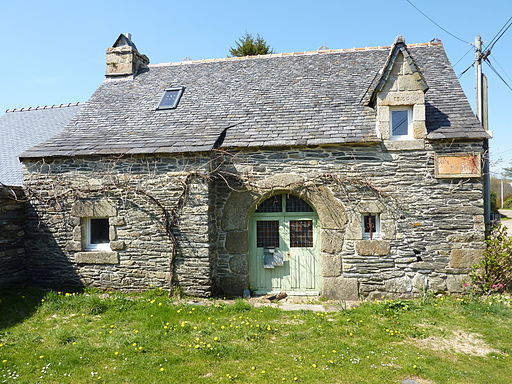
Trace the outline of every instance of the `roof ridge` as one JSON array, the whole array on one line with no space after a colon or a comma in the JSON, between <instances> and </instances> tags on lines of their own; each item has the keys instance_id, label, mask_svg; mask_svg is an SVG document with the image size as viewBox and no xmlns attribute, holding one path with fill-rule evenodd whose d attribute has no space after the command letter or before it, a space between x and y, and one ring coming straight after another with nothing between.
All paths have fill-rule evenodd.
<instances>
[{"instance_id":1,"label":"roof ridge","mask_svg":"<svg viewBox=\"0 0 512 384\"><path fill-rule=\"evenodd\" d=\"M4 113L18 112L22 112L38 110L53 109L69 107L78 106L84 104L84 102L78 102L74 103L68 103L51 105L22 108L7 109Z\"/></svg>"},{"instance_id":2,"label":"roof ridge","mask_svg":"<svg viewBox=\"0 0 512 384\"><path fill-rule=\"evenodd\" d=\"M331 49L307 51L290 52L261 55L236 57L215 58L195 60L188 60L176 62L159 63L153 64L148 64L149 68L183 65L217 62L260 59L265 58L271 58L291 56L296 56L343 53L376 50L389 50L394 46L375 46L373 47L368 47L341 49ZM409 48L436 46L441 46L444 44L439 40L434 40L429 42L423 43L405 44Z\"/></svg>"}]
</instances>

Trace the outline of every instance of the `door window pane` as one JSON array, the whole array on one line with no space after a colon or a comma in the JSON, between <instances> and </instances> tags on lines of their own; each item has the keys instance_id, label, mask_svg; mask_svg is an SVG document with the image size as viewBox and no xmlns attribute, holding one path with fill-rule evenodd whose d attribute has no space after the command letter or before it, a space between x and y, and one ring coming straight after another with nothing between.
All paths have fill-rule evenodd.
<instances>
[{"instance_id":1,"label":"door window pane","mask_svg":"<svg viewBox=\"0 0 512 384\"><path fill-rule=\"evenodd\" d=\"M290 195L287 196L286 205L286 211L289 212L313 212L313 210L310 205L303 200L296 196Z\"/></svg>"},{"instance_id":2,"label":"door window pane","mask_svg":"<svg viewBox=\"0 0 512 384\"><path fill-rule=\"evenodd\" d=\"M310 220L290 220L290 247L313 247L313 222Z\"/></svg>"},{"instance_id":3,"label":"door window pane","mask_svg":"<svg viewBox=\"0 0 512 384\"><path fill-rule=\"evenodd\" d=\"M272 196L266 200L261 203L256 210L257 213L281 212L282 212L282 195L274 195L276 196Z\"/></svg>"},{"instance_id":4,"label":"door window pane","mask_svg":"<svg viewBox=\"0 0 512 384\"><path fill-rule=\"evenodd\" d=\"M256 229L257 247L270 248L279 248L280 245L279 240L279 221L275 220L270 221L256 221Z\"/></svg>"}]
</instances>

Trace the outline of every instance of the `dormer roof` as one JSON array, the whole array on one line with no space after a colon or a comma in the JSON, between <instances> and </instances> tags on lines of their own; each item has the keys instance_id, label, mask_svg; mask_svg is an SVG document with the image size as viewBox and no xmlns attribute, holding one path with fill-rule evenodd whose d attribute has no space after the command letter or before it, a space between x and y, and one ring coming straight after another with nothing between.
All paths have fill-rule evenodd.
<instances>
[{"instance_id":1,"label":"dormer roof","mask_svg":"<svg viewBox=\"0 0 512 384\"><path fill-rule=\"evenodd\" d=\"M400 54L403 56L413 74L416 74L418 79L418 88L426 92L429 88L427 83L415 60L407 48L403 36L397 36L389 52L389 54L383 66L371 82L362 100L364 105L374 107L377 94L382 91L391 73L393 66Z\"/></svg>"}]
</instances>

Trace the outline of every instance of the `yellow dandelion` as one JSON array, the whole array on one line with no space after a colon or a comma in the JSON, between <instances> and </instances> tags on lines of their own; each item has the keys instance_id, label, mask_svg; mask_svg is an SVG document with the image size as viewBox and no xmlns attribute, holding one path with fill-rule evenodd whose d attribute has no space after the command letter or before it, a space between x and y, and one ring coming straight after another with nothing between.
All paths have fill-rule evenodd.
<instances>
[{"instance_id":1,"label":"yellow dandelion","mask_svg":"<svg viewBox=\"0 0 512 384\"><path fill-rule=\"evenodd\" d=\"M252 365L251 370L255 370L257 368L253 366Z\"/></svg>"},{"instance_id":2,"label":"yellow dandelion","mask_svg":"<svg viewBox=\"0 0 512 384\"><path fill-rule=\"evenodd\" d=\"M3 364L7 363L7 361L5 358L3 361L2 359L2 363L5 363Z\"/></svg>"},{"instance_id":3,"label":"yellow dandelion","mask_svg":"<svg viewBox=\"0 0 512 384\"><path fill-rule=\"evenodd\" d=\"M261 374L265 374L267 372L265 370L261 370Z\"/></svg>"},{"instance_id":4,"label":"yellow dandelion","mask_svg":"<svg viewBox=\"0 0 512 384\"><path fill-rule=\"evenodd\" d=\"M43 359L44 357L44 355L40 355L39 358L39 359Z\"/></svg>"},{"instance_id":5,"label":"yellow dandelion","mask_svg":"<svg viewBox=\"0 0 512 384\"><path fill-rule=\"evenodd\" d=\"M163 372L165 370L162 366L159 370L161 372Z\"/></svg>"},{"instance_id":6,"label":"yellow dandelion","mask_svg":"<svg viewBox=\"0 0 512 384\"><path fill-rule=\"evenodd\" d=\"M314 368L317 368L317 364L313 363L311 366Z\"/></svg>"},{"instance_id":7,"label":"yellow dandelion","mask_svg":"<svg viewBox=\"0 0 512 384\"><path fill-rule=\"evenodd\" d=\"M293 380L296 381L298 380L298 377L294 377Z\"/></svg>"},{"instance_id":8,"label":"yellow dandelion","mask_svg":"<svg viewBox=\"0 0 512 384\"><path fill-rule=\"evenodd\" d=\"M119 352L117 351L113 353L115 354L113 355L118 356L119 354Z\"/></svg>"},{"instance_id":9,"label":"yellow dandelion","mask_svg":"<svg viewBox=\"0 0 512 384\"><path fill-rule=\"evenodd\" d=\"M132 346L136 347L137 345L137 343L132 343Z\"/></svg>"}]
</instances>

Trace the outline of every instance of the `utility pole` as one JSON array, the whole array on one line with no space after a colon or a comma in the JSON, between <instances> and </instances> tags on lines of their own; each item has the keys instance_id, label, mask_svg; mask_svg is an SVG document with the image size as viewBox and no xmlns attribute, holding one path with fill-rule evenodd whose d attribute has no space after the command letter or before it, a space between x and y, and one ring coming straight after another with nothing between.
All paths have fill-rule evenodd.
<instances>
[{"instance_id":1,"label":"utility pole","mask_svg":"<svg viewBox=\"0 0 512 384\"><path fill-rule=\"evenodd\" d=\"M501 191L500 208L503 209L503 205L504 201L503 203L504 187L503 176L502 174L501 183Z\"/></svg>"},{"instance_id":2,"label":"utility pole","mask_svg":"<svg viewBox=\"0 0 512 384\"><path fill-rule=\"evenodd\" d=\"M479 35L475 39L475 58L476 80L476 104L477 116L485 131L488 131L487 91L487 80L482 72L482 61L491 52L482 53L482 41ZM487 232L490 228L491 218L490 184L490 166L489 139L484 139L483 168L484 209L484 216Z\"/></svg>"}]
</instances>

